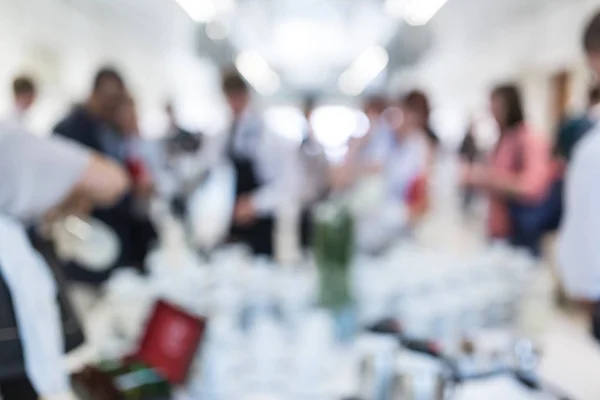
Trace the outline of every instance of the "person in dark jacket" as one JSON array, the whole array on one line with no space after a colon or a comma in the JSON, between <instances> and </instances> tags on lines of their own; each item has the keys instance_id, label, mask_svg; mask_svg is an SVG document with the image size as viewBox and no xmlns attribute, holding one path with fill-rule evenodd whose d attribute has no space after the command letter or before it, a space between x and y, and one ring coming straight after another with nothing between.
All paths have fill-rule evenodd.
<instances>
[{"instance_id":1,"label":"person in dark jacket","mask_svg":"<svg viewBox=\"0 0 600 400\"><path fill-rule=\"evenodd\" d=\"M470 166L478 160L479 152L473 130L472 124L467 131L459 149L459 155L461 163L465 165ZM475 195L475 191L473 187L467 185L463 187L463 211L468 213Z\"/></svg>"},{"instance_id":2,"label":"person in dark jacket","mask_svg":"<svg viewBox=\"0 0 600 400\"><path fill-rule=\"evenodd\" d=\"M577 116L568 118L560 124L557 135L554 152L557 156L567 163L571 158L574 150L576 146L587 133L591 131L594 126L600 119L600 114L599 110L600 104L600 86L595 86L588 92L588 108L584 114Z\"/></svg>"},{"instance_id":3,"label":"person in dark jacket","mask_svg":"<svg viewBox=\"0 0 600 400\"><path fill-rule=\"evenodd\" d=\"M128 96L125 83L119 72L111 68L103 68L95 76L92 93L84 104L76 107L55 127L54 132L59 135L75 141L114 160L124 167L127 163L127 137L121 133L118 125L119 111L127 100ZM112 268L107 271L101 272L91 271L84 266L73 262L65 266L67 275L70 280L92 285L99 285L108 279L112 270L119 266L134 266L141 267L143 261L137 251L135 221L133 213L134 203L132 194L128 193L120 202L113 206L106 208L97 208L93 210L92 216L102 221L112 228L120 240L121 246L121 253Z\"/></svg>"}]
</instances>

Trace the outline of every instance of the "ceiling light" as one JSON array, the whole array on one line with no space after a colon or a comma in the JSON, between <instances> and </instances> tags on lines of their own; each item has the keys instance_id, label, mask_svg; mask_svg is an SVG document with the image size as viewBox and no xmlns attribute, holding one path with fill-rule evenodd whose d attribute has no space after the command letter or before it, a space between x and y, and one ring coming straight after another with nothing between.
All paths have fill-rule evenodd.
<instances>
[{"instance_id":1,"label":"ceiling light","mask_svg":"<svg viewBox=\"0 0 600 400\"><path fill-rule=\"evenodd\" d=\"M442 7L446 4L448 0L410 0L405 9L405 19L407 23L413 26L421 26L427 24Z\"/></svg>"},{"instance_id":2,"label":"ceiling light","mask_svg":"<svg viewBox=\"0 0 600 400\"><path fill-rule=\"evenodd\" d=\"M259 55L256 51L251 50L247 50L238 55L235 62L236 67L242 76L261 94L266 95L270 95L276 92L280 86L280 79L276 72L271 69L266 60Z\"/></svg>"},{"instance_id":3,"label":"ceiling light","mask_svg":"<svg viewBox=\"0 0 600 400\"><path fill-rule=\"evenodd\" d=\"M212 40L222 40L227 39L230 33L230 25L229 21L221 19L216 19L206 24L205 31L207 36Z\"/></svg>"},{"instance_id":4,"label":"ceiling light","mask_svg":"<svg viewBox=\"0 0 600 400\"><path fill-rule=\"evenodd\" d=\"M404 17L404 13L406 8L407 2L411 0L386 0L384 7L386 13L394 17L400 18Z\"/></svg>"},{"instance_id":5,"label":"ceiling light","mask_svg":"<svg viewBox=\"0 0 600 400\"><path fill-rule=\"evenodd\" d=\"M184 11L189 15L191 19L198 23L202 23L210 21L216 16L217 12L216 8L211 0L175 0Z\"/></svg>"},{"instance_id":6,"label":"ceiling light","mask_svg":"<svg viewBox=\"0 0 600 400\"><path fill-rule=\"evenodd\" d=\"M368 85L385 69L389 61L389 56L386 50L380 46L376 46L368 49L360 55L348 69L340 76L339 83L340 90L347 95L356 96L363 92Z\"/></svg>"},{"instance_id":7,"label":"ceiling light","mask_svg":"<svg viewBox=\"0 0 600 400\"><path fill-rule=\"evenodd\" d=\"M213 0L219 14L231 14L235 12L236 8L236 4L234 0Z\"/></svg>"}]
</instances>

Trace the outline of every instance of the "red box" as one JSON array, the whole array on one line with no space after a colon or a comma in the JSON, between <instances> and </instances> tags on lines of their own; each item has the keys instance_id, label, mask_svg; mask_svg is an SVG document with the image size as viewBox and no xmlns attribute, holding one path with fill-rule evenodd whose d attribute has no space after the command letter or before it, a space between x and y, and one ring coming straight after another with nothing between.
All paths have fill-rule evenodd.
<instances>
[{"instance_id":1,"label":"red box","mask_svg":"<svg viewBox=\"0 0 600 400\"><path fill-rule=\"evenodd\" d=\"M206 319L195 317L163 301L158 301L150 319L138 351L134 357L152 368L165 379L173 384L179 384L184 382L188 374L195 355L206 331Z\"/></svg>"}]
</instances>

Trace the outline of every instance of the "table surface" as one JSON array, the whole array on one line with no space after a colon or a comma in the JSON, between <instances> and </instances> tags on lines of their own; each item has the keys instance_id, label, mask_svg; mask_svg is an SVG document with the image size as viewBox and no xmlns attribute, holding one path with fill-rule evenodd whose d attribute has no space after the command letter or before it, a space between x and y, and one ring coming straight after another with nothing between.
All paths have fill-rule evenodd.
<instances>
[{"instance_id":1,"label":"table surface","mask_svg":"<svg viewBox=\"0 0 600 400\"><path fill-rule=\"evenodd\" d=\"M587 333L584 319L577 316L557 313L556 318L543 336L543 356L539 371L542 378L563 390L577 400L598 400L600 392L600 380L597 375L600 370L600 348ZM456 394L455 400L507 400L534 400L547 398L537 394L533 394L509 378L499 377L475 383L470 383L461 387ZM94 332L102 331L101 327L109 316L110 310L98 304L92 312L88 312L85 320L89 343L68 356L68 364L73 370L97 358L97 352L93 344L102 339ZM343 378L347 383L350 375ZM349 387L355 386L349 382Z\"/></svg>"}]
</instances>

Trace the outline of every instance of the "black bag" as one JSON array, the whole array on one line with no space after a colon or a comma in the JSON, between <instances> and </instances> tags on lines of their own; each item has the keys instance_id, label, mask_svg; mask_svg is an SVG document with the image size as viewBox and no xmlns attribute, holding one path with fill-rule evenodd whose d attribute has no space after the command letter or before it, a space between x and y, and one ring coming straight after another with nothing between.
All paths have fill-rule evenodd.
<instances>
[{"instance_id":1,"label":"black bag","mask_svg":"<svg viewBox=\"0 0 600 400\"><path fill-rule=\"evenodd\" d=\"M23 356L23 352L12 301L10 290L0 272L0 381L17 377L21 377L26 374ZM34 233L30 233L30 239L34 248L42 255L51 269L57 283L59 304L62 316L63 331L65 336L65 352L70 351L81 345L84 341L83 332L67 297L66 284L58 260L55 255L52 244L48 241L42 239Z\"/></svg>"}]
</instances>

